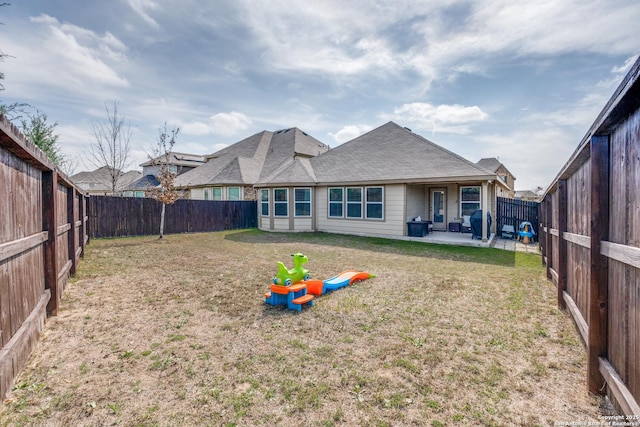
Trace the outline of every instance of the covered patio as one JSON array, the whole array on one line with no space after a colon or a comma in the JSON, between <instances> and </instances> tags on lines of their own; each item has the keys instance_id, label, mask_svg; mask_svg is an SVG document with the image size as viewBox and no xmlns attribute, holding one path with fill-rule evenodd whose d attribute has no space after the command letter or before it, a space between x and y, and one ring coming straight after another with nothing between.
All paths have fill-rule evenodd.
<instances>
[{"instance_id":1,"label":"covered patio","mask_svg":"<svg viewBox=\"0 0 640 427\"><path fill-rule=\"evenodd\" d=\"M434 231L423 237L402 236L402 240L430 243L444 244L464 246L483 247L491 247L494 240L498 238L495 233L491 233L486 242L479 239L472 239L472 234L470 233L453 232L445 231Z\"/></svg>"}]
</instances>

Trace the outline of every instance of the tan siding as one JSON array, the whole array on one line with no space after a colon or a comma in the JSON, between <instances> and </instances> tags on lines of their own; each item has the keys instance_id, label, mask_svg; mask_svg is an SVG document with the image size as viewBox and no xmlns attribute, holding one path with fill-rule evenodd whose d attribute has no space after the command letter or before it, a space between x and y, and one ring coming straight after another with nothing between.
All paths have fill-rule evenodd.
<instances>
[{"instance_id":1,"label":"tan siding","mask_svg":"<svg viewBox=\"0 0 640 427\"><path fill-rule=\"evenodd\" d=\"M446 223L452 222L456 222L461 221L460 212L460 206L459 202L460 196L460 187L456 184L451 184L446 186L447 196L447 218Z\"/></svg>"},{"instance_id":2,"label":"tan siding","mask_svg":"<svg viewBox=\"0 0 640 427\"><path fill-rule=\"evenodd\" d=\"M294 221L294 231L314 231L313 228L313 223L312 218L308 217L310 218L295 218Z\"/></svg>"},{"instance_id":3,"label":"tan siding","mask_svg":"<svg viewBox=\"0 0 640 427\"><path fill-rule=\"evenodd\" d=\"M263 216L259 217L259 228L262 230L269 230L270 228L270 222L269 217L261 217Z\"/></svg>"},{"instance_id":4,"label":"tan siding","mask_svg":"<svg viewBox=\"0 0 640 427\"><path fill-rule=\"evenodd\" d=\"M204 188L194 188L190 189L190 199L197 200L204 200Z\"/></svg>"},{"instance_id":5,"label":"tan siding","mask_svg":"<svg viewBox=\"0 0 640 427\"><path fill-rule=\"evenodd\" d=\"M407 207L406 212L406 222L418 216L419 216L424 220L428 220L428 194L424 185L408 185L406 188Z\"/></svg>"},{"instance_id":6,"label":"tan siding","mask_svg":"<svg viewBox=\"0 0 640 427\"><path fill-rule=\"evenodd\" d=\"M286 218L278 218L274 219L274 223L273 230L282 231L289 231L289 219L288 217Z\"/></svg>"},{"instance_id":7,"label":"tan siding","mask_svg":"<svg viewBox=\"0 0 640 427\"><path fill-rule=\"evenodd\" d=\"M317 192L318 207L317 227L319 231L348 234L352 234L376 236L400 236L404 234L405 223L404 212L404 185L388 185L384 187L384 194L385 200L384 213L385 217L384 221L367 220L337 219L329 219L327 216L327 187L318 187Z\"/></svg>"}]
</instances>

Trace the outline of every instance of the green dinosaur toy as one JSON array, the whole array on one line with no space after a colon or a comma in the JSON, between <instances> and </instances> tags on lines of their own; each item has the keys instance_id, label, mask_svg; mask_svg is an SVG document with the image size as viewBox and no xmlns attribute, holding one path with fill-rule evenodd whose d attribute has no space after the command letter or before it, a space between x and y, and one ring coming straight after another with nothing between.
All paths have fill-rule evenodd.
<instances>
[{"instance_id":1,"label":"green dinosaur toy","mask_svg":"<svg viewBox=\"0 0 640 427\"><path fill-rule=\"evenodd\" d=\"M292 254L294 263L294 268L289 271L282 262L278 262L278 271L273 281L274 284L284 286L289 286L297 282L304 280L308 280L309 278L308 270L304 269L302 265L308 263L308 257L299 252L295 254Z\"/></svg>"}]
</instances>

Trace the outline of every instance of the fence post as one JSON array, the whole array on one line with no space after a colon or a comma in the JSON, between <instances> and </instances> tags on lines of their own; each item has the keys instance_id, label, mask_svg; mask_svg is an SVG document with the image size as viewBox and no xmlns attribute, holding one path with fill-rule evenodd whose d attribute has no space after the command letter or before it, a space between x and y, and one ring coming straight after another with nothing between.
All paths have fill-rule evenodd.
<instances>
[{"instance_id":1,"label":"fence post","mask_svg":"<svg viewBox=\"0 0 640 427\"><path fill-rule=\"evenodd\" d=\"M545 237L546 259L546 274L548 279L552 279L551 268L555 266L553 266L553 255L552 236L551 232L552 224L552 208L553 210L552 201L553 198L551 193L547 195L545 203L545 214L546 230Z\"/></svg>"},{"instance_id":2,"label":"fence post","mask_svg":"<svg viewBox=\"0 0 640 427\"><path fill-rule=\"evenodd\" d=\"M555 266L558 274L558 281L557 285L558 297L558 307L561 309L566 309L566 304L564 300L564 293L567 288L567 244L563 233L567 231L567 183L566 179L559 179L557 188L558 196L558 205L557 209L558 213L558 223L557 227L558 231L558 248L557 248L559 255L558 259L559 261L557 266Z\"/></svg>"},{"instance_id":3,"label":"fence post","mask_svg":"<svg viewBox=\"0 0 640 427\"><path fill-rule=\"evenodd\" d=\"M545 260L546 256L546 233L544 230L545 226L544 222L545 214L545 198L538 203L537 211L538 209L538 231L539 233L538 238L538 242L540 246L542 256L541 257L541 261L542 265L547 265Z\"/></svg>"},{"instance_id":4,"label":"fence post","mask_svg":"<svg viewBox=\"0 0 640 427\"><path fill-rule=\"evenodd\" d=\"M42 216L42 227L43 231L48 231L48 235L47 239L44 243L44 277L45 289L50 289L51 295L47 307L47 313L56 317L60 298L58 286L57 242L57 226L56 222L57 216L56 195L58 183L57 171L42 171L42 207L43 211Z\"/></svg>"},{"instance_id":5,"label":"fence post","mask_svg":"<svg viewBox=\"0 0 640 427\"><path fill-rule=\"evenodd\" d=\"M66 193L67 209L67 221L70 226L67 237L68 247L68 255L71 262L70 274L75 274L77 265L76 252L77 247L76 236L76 225L75 217L76 219L75 204L75 189L72 187L68 187Z\"/></svg>"},{"instance_id":6,"label":"fence post","mask_svg":"<svg viewBox=\"0 0 640 427\"><path fill-rule=\"evenodd\" d=\"M81 249L80 257L83 258L84 256L86 244L86 237L87 233L86 228L86 199L83 193L78 193L78 217L80 221L79 238L79 245Z\"/></svg>"},{"instance_id":7,"label":"fence post","mask_svg":"<svg viewBox=\"0 0 640 427\"><path fill-rule=\"evenodd\" d=\"M596 394L603 394L604 379L599 371L599 357L607 357L608 285L608 262L606 257L601 254L601 242L608 240L609 222L609 165L610 161L609 140L609 135L592 136L590 145L591 165L591 211L590 250L590 275L587 356L587 383L589 392Z\"/></svg>"}]
</instances>

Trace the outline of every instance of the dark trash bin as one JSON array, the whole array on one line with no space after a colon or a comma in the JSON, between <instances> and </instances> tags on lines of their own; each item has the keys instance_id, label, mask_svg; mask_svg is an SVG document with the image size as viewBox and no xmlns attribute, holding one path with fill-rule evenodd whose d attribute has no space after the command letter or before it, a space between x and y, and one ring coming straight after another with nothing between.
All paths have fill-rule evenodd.
<instances>
[{"instance_id":1,"label":"dark trash bin","mask_svg":"<svg viewBox=\"0 0 640 427\"><path fill-rule=\"evenodd\" d=\"M413 237L422 237L426 236L429 232L429 226L431 223L431 221L408 221L407 224L407 232L408 236Z\"/></svg>"},{"instance_id":2,"label":"dark trash bin","mask_svg":"<svg viewBox=\"0 0 640 427\"><path fill-rule=\"evenodd\" d=\"M482 239L482 210L478 209L471 216L470 221L471 225L472 239L476 238L478 239ZM489 211L487 214L487 238L490 234L491 220L491 215Z\"/></svg>"}]
</instances>

